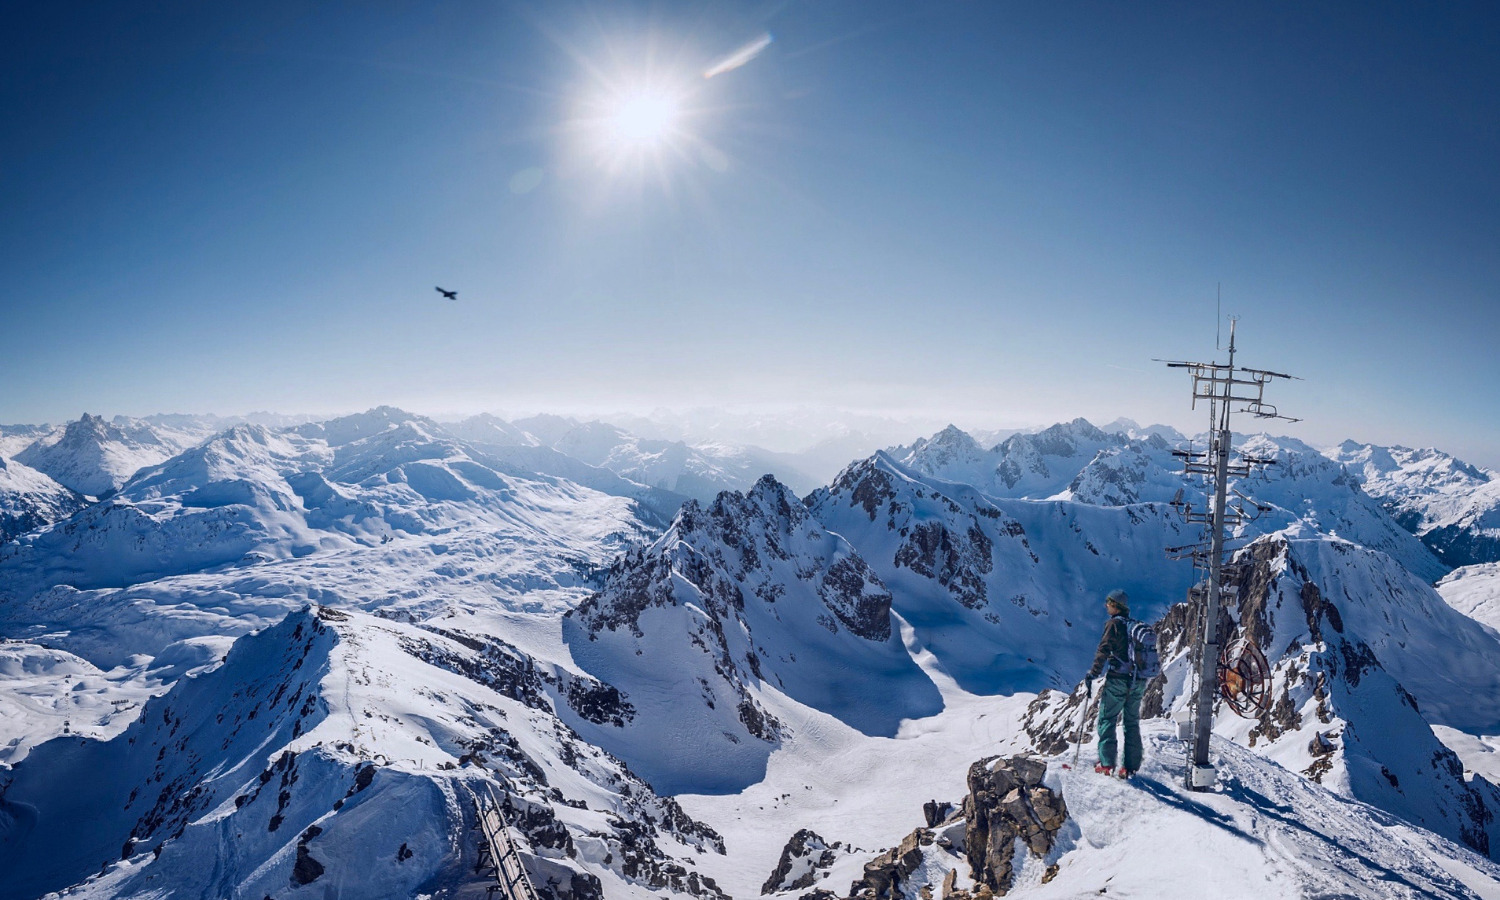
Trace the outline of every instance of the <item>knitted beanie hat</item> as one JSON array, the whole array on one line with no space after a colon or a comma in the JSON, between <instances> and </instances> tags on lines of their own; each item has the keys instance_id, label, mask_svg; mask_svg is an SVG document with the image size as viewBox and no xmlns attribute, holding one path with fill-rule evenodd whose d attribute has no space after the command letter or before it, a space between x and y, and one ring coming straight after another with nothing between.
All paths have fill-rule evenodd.
<instances>
[{"instance_id":1,"label":"knitted beanie hat","mask_svg":"<svg viewBox=\"0 0 1500 900\"><path fill-rule=\"evenodd\" d=\"M1115 589L1108 594L1106 598L1106 603L1111 603L1115 605L1119 608L1121 613L1128 616L1130 611L1128 594L1120 589Z\"/></svg>"}]
</instances>

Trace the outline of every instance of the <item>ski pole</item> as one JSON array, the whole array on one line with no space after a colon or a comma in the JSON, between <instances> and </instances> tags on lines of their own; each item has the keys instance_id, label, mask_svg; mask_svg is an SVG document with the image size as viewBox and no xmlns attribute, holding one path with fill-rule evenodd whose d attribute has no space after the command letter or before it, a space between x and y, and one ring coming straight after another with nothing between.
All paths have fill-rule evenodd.
<instances>
[{"instance_id":1,"label":"ski pole","mask_svg":"<svg viewBox=\"0 0 1500 900\"><path fill-rule=\"evenodd\" d=\"M1072 766L1076 768L1081 752L1082 740L1091 694L1091 685L1088 679L1085 679L1086 690L1085 695L1085 700L1081 706L1078 726L1075 738L1075 752L1072 759Z\"/></svg>"}]
</instances>

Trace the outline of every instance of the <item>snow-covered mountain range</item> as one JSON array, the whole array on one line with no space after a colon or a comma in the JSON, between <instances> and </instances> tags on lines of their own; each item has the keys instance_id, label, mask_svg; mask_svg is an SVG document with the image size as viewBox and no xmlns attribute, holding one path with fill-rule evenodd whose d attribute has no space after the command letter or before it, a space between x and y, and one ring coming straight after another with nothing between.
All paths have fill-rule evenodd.
<instances>
[{"instance_id":1,"label":"snow-covered mountain range","mask_svg":"<svg viewBox=\"0 0 1500 900\"><path fill-rule=\"evenodd\" d=\"M815 479L801 471L801 463L794 454L776 454L754 446L709 440L690 444L684 441L642 438L612 424L544 415L508 422L490 415L481 415L446 425L448 432L491 452L509 455L517 448L548 448L574 460L611 472L632 482L709 503L723 490L746 490L761 476L769 473L803 493L815 486Z\"/></svg>"},{"instance_id":2,"label":"snow-covered mountain range","mask_svg":"<svg viewBox=\"0 0 1500 900\"><path fill-rule=\"evenodd\" d=\"M1365 491L1382 503L1402 526L1412 531L1450 567L1500 561L1500 473L1481 469L1435 449L1415 450L1399 446L1381 447L1347 441L1328 452L1329 457L1341 463L1360 480Z\"/></svg>"},{"instance_id":3,"label":"snow-covered mountain range","mask_svg":"<svg viewBox=\"0 0 1500 900\"><path fill-rule=\"evenodd\" d=\"M1225 776L1217 794L1188 794L1178 787L1171 720L1150 719L1151 759L1135 785L1067 770L1106 590L1127 589L1137 617L1160 622L1167 671L1148 693L1148 713L1167 717L1185 705L1201 599L1192 568L1162 552L1197 540L1170 500L1202 504L1201 487L1178 476L1172 450L1190 440L1165 428L1077 421L984 443L955 428L851 462L824 486L797 487L783 457L549 416L444 423L388 407L323 421L95 418L33 431L0 471L0 765L0 899L58 891L94 897L472 896L480 887L474 796L503 796L531 878L544 897L849 897L1130 895L1484 897L1499 895L1500 576L1485 555L1488 473L1397 448L1314 449L1291 438L1249 436L1243 449L1276 462L1235 485L1267 509L1237 533L1232 599L1218 628L1259 645L1273 666L1273 708L1257 721L1218 715L1214 753Z\"/></svg>"}]
</instances>

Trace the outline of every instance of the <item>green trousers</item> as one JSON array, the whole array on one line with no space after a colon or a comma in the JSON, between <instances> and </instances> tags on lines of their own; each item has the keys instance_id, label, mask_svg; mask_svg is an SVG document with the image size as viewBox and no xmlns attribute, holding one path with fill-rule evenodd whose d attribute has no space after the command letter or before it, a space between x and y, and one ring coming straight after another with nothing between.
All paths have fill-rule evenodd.
<instances>
[{"instance_id":1,"label":"green trousers","mask_svg":"<svg viewBox=\"0 0 1500 900\"><path fill-rule=\"evenodd\" d=\"M1140 707L1146 686L1146 679L1133 679L1121 676L1108 676L1101 691L1097 724L1098 744L1098 759L1102 765L1113 766L1117 757L1116 723L1123 717L1124 745L1123 767L1133 772L1139 769L1143 758L1143 746L1139 728Z\"/></svg>"}]
</instances>

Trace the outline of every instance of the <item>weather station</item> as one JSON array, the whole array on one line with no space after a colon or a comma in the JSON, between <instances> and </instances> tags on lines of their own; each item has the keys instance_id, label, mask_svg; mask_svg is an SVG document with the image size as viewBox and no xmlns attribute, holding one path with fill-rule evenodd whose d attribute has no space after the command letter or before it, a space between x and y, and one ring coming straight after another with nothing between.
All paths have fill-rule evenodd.
<instances>
[{"instance_id":1,"label":"weather station","mask_svg":"<svg viewBox=\"0 0 1500 900\"><path fill-rule=\"evenodd\" d=\"M1167 361L1167 367L1187 369L1193 383L1193 407L1206 400L1210 422L1208 445L1200 450L1190 446L1173 452L1183 463L1183 475L1204 478L1207 509L1194 508L1179 489L1172 503L1186 523L1206 526L1203 543L1166 549L1173 558L1186 559L1207 572L1204 615L1196 645L1197 679L1188 734L1193 742L1185 773L1186 786L1193 791L1208 791L1217 781L1217 772L1210 759L1209 746L1213 723L1215 694L1220 694L1237 714L1256 719L1270 707L1270 668L1260 650L1249 639L1239 638L1222 647L1218 627L1226 578L1237 574L1225 561L1226 530L1247 522L1268 509L1229 487L1230 477L1245 478L1258 467L1274 464L1276 460L1235 454L1231 418L1236 413L1248 413L1256 418L1301 421L1281 414L1265 400L1264 387L1275 380L1296 378L1286 374L1235 365L1237 317L1231 317L1227 363Z\"/></svg>"}]
</instances>

